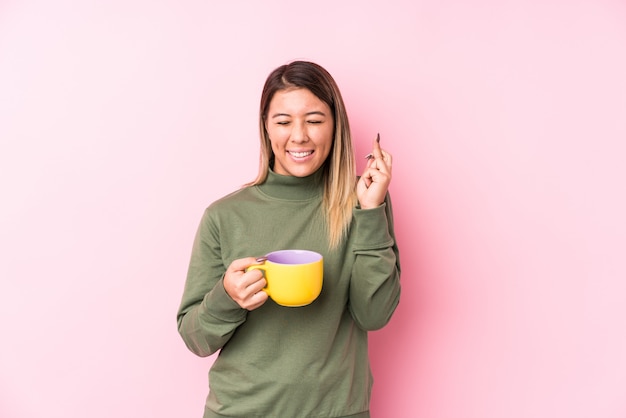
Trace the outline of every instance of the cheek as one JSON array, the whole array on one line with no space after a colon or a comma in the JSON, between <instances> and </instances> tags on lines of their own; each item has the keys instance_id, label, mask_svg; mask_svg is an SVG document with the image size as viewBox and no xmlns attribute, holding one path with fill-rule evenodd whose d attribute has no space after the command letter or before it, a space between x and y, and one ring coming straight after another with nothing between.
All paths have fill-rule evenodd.
<instances>
[{"instance_id":1,"label":"cheek","mask_svg":"<svg viewBox=\"0 0 626 418\"><path fill-rule=\"evenodd\" d=\"M280 142L280 133L275 130L276 129L267 129L267 134L271 144L273 150Z\"/></svg>"},{"instance_id":2,"label":"cheek","mask_svg":"<svg viewBox=\"0 0 626 418\"><path fill-rule=\"evenodd\" d=\"M289 137L289 133L288 129L282 126L278 125L270 125L269 128L266 128L267 131L270 139L278 141L283 140Z\"/></svg>"},{"instance_id":3,"label":"cheek","mask_svg":"<svg viewBox=\"0 0 626 418\"><path fill-rule=\"evenodd\" d=\"M274 141L270 141L271 149L274 154L277 154L279 150L278 151L278 146L276 142Z\"/></svg>"},{"instance_id":4,"label":"cheek","mask_svg":"<svg viewBox=\"0 0 626 418\"><path fill-rule=\"evenodd\" d=\"M331 128L325 131L323 136L326 147L327 147L329 151L332 147L333 142L334 138L334 130L331 126Z\"/></svg>"}]
</instances>

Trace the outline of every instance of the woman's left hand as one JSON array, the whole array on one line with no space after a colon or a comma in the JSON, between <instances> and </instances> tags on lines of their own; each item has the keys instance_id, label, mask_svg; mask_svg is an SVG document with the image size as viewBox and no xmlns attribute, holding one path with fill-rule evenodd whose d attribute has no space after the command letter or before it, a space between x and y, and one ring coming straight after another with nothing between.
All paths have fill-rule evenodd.
<instances>
[{"instance_id":1,"label":"woman's left hand","mask_svg":"<svg viewBox=\"0 0 626 418\"><path fill-rule=\"evenodd\" d=\"M362 209L367 209L379 206L384 202L391 179L392 156L381 148L379 142L379 135L373 144L373 151L368 157L368 161L365 169L357 184L357 196Z\"/></svg>"}]
</instances>

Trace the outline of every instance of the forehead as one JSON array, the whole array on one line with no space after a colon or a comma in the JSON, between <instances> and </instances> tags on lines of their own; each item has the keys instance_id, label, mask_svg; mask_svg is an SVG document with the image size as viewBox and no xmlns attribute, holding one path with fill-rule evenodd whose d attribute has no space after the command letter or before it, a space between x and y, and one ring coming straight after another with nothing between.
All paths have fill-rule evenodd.
<instances>
[{"instance_id":1,"label":"forehead","mask_svg":"<svg viewBox=\"0 0 626 418\"><path fill-rule=\"evenodd\" d=\"M291 89L280 90L275 93L270 103L270 114L279 109L282 112L292 113L307 112L314 110L328 112L329 108L327 104L321 100L309 90L305 88L289 88Z\"/></svg>"}]
</instances>

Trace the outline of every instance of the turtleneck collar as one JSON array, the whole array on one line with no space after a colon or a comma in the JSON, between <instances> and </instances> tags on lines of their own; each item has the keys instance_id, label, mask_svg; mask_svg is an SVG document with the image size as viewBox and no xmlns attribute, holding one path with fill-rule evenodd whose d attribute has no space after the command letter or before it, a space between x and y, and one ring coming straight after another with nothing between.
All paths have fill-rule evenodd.
<instances>
[{"instance_id":1,"label":"turtleneck collar","mask_svg":"<svg viewBox=\"0 0 626 418\"><path fill-rule=\"evenodd\" d=\"M323 182L323 168L321 168L310 176L302 177L288 176L277 174L271 169L269 169L267 178L264 183L256 186L262 193L274 198L288 200L306 200L321 196L324 187Z\"/></svg>"}]
</instances>

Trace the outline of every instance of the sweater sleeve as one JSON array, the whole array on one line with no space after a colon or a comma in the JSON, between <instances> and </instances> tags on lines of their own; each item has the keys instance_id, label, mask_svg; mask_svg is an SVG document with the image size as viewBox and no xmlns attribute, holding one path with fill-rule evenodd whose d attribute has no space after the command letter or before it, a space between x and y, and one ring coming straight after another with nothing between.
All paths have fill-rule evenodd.
<instances>
[{"instance_id":1,"label":"sweater sleeve","mask_svg":"<svg viewBox=\"0 0 626 418\"><path fill-rule=\"evenodd\" d=\"M226 292L223 285L223 276L226 269L223 263L220 251L218 228L212 220L208 208L205 212L195 237L184 292L177 316L178 331L188 348L198 356L205 357L214 353L225 345L238 327L246 321L247 311L239 306Z\"/></svg>"},{"instance_id":2,"label":"sweater sleeve","mask_svg":"<svg viewBox=\"0 0 626 418\"><path fill-rule=\"evenodd\" d=\"M350 312L356 322L363 330L378 330L388 323L399 302L401 290L399 253L395 238L391 201L388 194L385 202L377 208L366 209L354 208L354 241L353 250L355 258L350 285Z\"/></svg>"}]
</instances>

